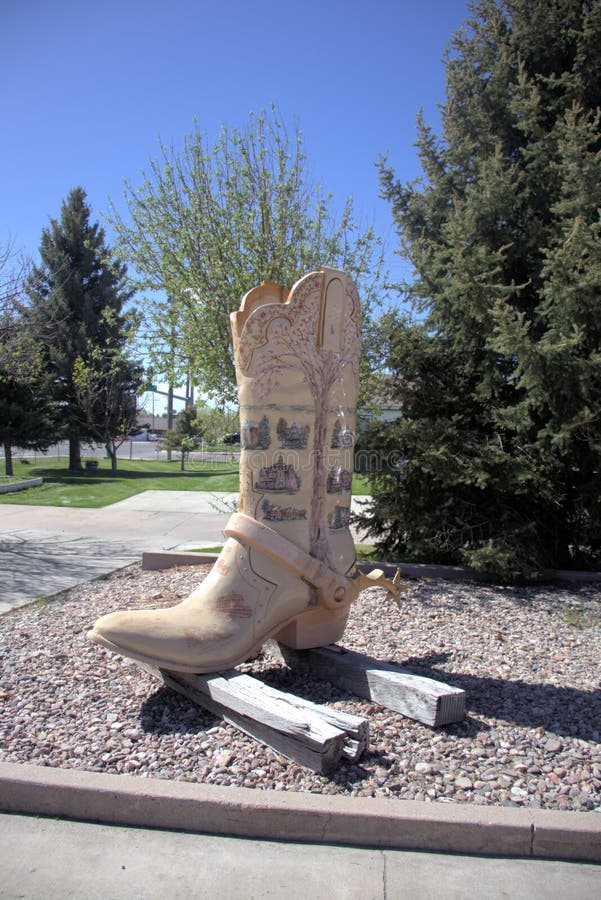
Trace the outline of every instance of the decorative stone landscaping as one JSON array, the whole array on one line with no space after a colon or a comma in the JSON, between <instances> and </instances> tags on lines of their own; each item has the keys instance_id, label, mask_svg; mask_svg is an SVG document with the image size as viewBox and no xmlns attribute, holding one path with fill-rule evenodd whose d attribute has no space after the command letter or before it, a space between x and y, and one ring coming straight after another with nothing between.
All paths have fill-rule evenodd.
<instances>
[{"instance_id":1,"label":"decorative stone landscaping","mask_svg":"<svg viewBox=\"0 0 601 900\"><path fill-rule=\"evenodd\" d=\"M332 777L319 776L287 760L179 696L161 687L134 663L89 644L84 635L97 616L117 608L164 607L180 602L209 570L209 565L145 572L136 564L101 581L71 590L52 602L24 607L0 618L0 760L14 762L280 791L292 790L363 797L385 797L440 802L601 812L601 701L599 662L601 655L601 586L515 588L424 579L412 581L399 610L384 601L384 590L370 589L354 604L343 644L349 648L398 663L418 674L439 679L467 691L467 717L463 723L434 729L350 695L332 685L290 670L267 654L240 668L273 686L369 719L371 738L367 754L354 764L342 764Z\"/></svg>"}]
</instances>

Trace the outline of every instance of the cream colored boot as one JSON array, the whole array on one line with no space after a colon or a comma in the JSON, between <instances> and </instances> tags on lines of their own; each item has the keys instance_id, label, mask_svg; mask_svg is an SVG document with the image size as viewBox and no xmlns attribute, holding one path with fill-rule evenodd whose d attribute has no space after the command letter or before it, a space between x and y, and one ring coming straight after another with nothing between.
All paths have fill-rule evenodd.
<instances>
[{"instance_id":1,"label":"cream colored boot","mask_svg":"<svg viewBox=\"0 0 601 900\"><path fill-rule=\"evenodd\" d=\"M247 293L232 321L241 414L240 512L232 516L225 531L228 539L210 574L186 600L171 609L114 612L99 619L87 636L93 641L123 655L171 670L204 673L228 669L247 659L270 637L297 649L321 646L341 639L351 603L363 587L375 582L356 572L354 544L349 529L353 451L360 354L360 306L356 288L342 272L323 268L300 279L288 295L281 286L265 283Z\"/></svg>"}]
</instances>

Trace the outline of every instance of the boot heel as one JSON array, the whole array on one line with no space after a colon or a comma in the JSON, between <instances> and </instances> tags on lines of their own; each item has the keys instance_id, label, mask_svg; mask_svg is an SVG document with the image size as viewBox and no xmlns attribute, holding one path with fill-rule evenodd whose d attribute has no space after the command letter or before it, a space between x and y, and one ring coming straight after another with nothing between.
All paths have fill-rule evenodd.
<instances>
[{"instance_id":1,"label":"boot heel","mask_svg":"<svg viewBox=\"0 0 601 900\"><path fill-rule=\"evenodd\" d=\"M332 611L321 608L312 609L304 613L287 625L273 637L277 641L293 649L307 649L329 645L341 639L345 629L349 613L350 607L348 606L340 610Z\"/></svg>"}]
</instances>

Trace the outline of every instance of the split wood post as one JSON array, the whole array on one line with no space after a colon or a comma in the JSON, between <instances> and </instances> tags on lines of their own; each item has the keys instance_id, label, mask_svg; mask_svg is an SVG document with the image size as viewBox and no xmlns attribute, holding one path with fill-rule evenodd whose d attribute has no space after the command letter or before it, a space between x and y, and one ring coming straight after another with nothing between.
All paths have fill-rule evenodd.
<instances>
[{"instance_id":1,"label":"split wood post","mask_svg":"<svg viewBox=\"0 0 601 900\"><path fill-rule=\"evenodd\" d=\"M297 651L276 643L280 655L291 668L298 668L318 678L324 679L349 692L374 702L422 723L435 727L462 721L465 716L465 691L435 680L410 673L400 667L336 645L308 650Z\"/></svg>"},{"instance_id":2,"label":"split wood post","mask_svg":"<svg viewBox=\"0 0 601 900\"><path fill-rule=\"evenodd\" d=\"M165 684L281 754L320 774L332 774L342 757L354 762L368 746L369 733L367 720L277 690L252 677L232 670L218 675L192 675L161 669L146 664L138 663L148 672Z\"/></svg>"}]
</instances>

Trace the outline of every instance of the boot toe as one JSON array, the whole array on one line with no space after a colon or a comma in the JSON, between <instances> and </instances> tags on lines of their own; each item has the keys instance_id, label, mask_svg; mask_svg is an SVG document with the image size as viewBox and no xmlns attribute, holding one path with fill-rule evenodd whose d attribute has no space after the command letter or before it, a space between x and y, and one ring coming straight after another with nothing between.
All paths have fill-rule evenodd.
<instances>
[{"instance_id":1,"label":"boot toe","mask_svg":"<svg viewBox=\"0 0 601 900\"><path fill-rule=\"evenodd\" d=\"M90 640L122 655L163 668L185 671L200 671L213 664L235 642L231 623L213 616L186 611L181 606L165 610L149 610L121 611L108 614L98 619L88 634Z\"/></svg>"},{"instance_id":2,"label":"boot toe","mask_svg":"<svg viewBox=\"0 0 601 900\"><path fill-rule=\"evenodd\" d=\"M159 641L163 627L160 614L152 610L126 611L113 612L100 617L88 633L88 638L94 642L115 648L126 655L129 653L146 654L148 648Z\"/></svg>"}]
</instances>

